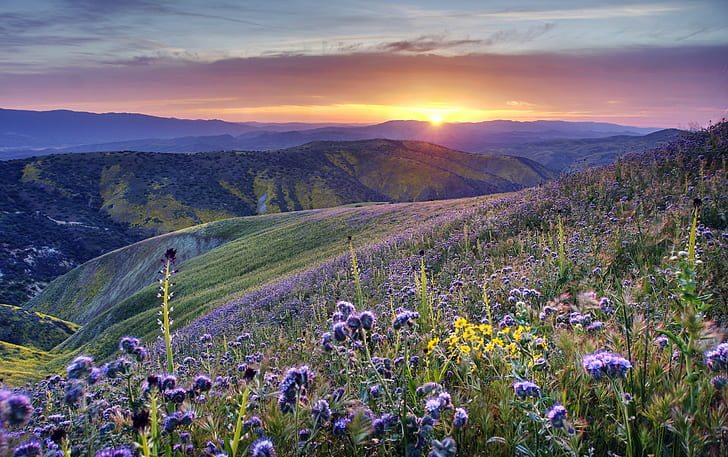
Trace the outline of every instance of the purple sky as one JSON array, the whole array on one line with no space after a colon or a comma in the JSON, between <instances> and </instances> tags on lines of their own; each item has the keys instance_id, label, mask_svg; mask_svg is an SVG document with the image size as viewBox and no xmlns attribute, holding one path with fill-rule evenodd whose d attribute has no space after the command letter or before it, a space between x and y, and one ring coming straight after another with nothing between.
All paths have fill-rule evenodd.
<instances>
[{"instance_id":1,"label":"purple sky","mask_svg":"<svg viewBox=\"0 0 728 457\"><path fill-rule=\"evenodd\" d=\"M716 0L635 2L615 1L419 1L405 2L340 0L331 2L294 0L265 1L39 0L5 0L0 7L0 107L31 110L68 109L97 112L133 112L185 118L215 118L236 121L378 122L393 119L421 119L454 121L559 119L607 121L639 126L688 127L722 119L728 108L728 1Z\"/></svg>"}]
</instances>

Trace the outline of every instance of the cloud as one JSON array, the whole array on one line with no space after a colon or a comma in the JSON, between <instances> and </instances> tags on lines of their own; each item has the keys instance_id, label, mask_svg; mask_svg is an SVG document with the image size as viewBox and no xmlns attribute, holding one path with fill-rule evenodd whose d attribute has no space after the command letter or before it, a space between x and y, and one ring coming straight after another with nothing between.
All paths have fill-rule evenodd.
<instances>
[{"instance_id":1,"label":"cloud","mask_svg":"<svg viewBox=\"0 0 728 457\"><path fill-rule=\"evenodd\" d=\"M429 35L425 36L421 36L412 40L407 40L385 43L379 46L380 50L386 52L426 53L446 49L456 48L461 46L476 45L480 44L482 40L473 40L469 39L459 40L449 40L443 35Z\"/></svg>"},{"instance_id":2,"label":"cloud","mask_svg":"<svg viewBox=\"0 0 728 457\"><path fill-rule=\"evenodd\" d=\"M518 55L477 54L451 57L407 50L428 49L423 45L415 48L399 47L404 51L320 56L288 56L224 59L213 62L167 56L133 60L99 68L63 69L44 74L0 74L0 98L6 106L26 109L81 108L93 111L133 111L184 117L187 112L172 100L211 100L209 105L196 104L195 108L213 118L215 113L255 112L254 107L297 106L316 112L316 107L361 105L460 108L502 113L558 116L559 112L575 118L601 119L636 118L643 124L674 126L679 122L716 120L728 107L728 73L724 67L728 46L677 48L645 48L586 54L540 54ZM421 42L433 41L438 44L453 40L425 37Z\"/></svg>"}]
</instances>

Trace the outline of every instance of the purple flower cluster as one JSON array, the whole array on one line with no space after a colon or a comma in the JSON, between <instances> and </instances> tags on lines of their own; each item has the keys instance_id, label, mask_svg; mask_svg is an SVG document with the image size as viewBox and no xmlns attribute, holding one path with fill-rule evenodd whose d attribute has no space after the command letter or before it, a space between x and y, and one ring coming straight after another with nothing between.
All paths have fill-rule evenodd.
<instances>
[{"instance_id":1,"label":"purple flower cluster","mask_svg":"<svg viewBox=\"0 0 728 457\"><path fill-rule=\"evenodd\" d=\"M514 391L517 396L521 398L532 397L540 397L540 390L539 386L532 382L528 381L517 381L512 384Z\"/></svg>"},{"instance_id":2,"label":"purple flower cluster","mask_svg":"<svg viewBox=\"0 0 728 457\"><path fill-rule=\"evenodd\" d=\"M712 349L704 353L706 364L711 371L718 372L728 370L728 341L717 345Z\"/></svg>"},{"instance_id":3,"label":"purple flower cluster","mask_svg":"<svg viewBox=\"0 0 728 457\"><path fill-rule=\"evenodd\" d=\"M15 394L5 390L0 390L0 425L4 424L8 424L12 426L22 426L27 423L34 410L28 397L21 394Z\"/></svg>"},{"instance_id":4,"label":"purple flower cluster","mask_svg":"<svg viewBox=\"0 0 728 457\"><path fill-rule=\"evenodd\" d=\"M268 438L262 438L252 444L250 453L254 457L276 457L275 450L272 441Z\"/></svg>"},{"instance_id":5,"label":"purple flower cluster","mask_svg":"<svg viewBox=\"0 0 728 457\"><path fill-rule=\"evenodd\" d=\"M141 344L141 342L138 338L127 336L120 338L119 350L127 354L131 355L135 357L137 361L141 362L148 358L148 351Z\"/></svg>"},{"instance_id":6,"label":"purple flower cluster","mask_svg":"<svg viewBox=\"0 0 728 457\"><path fill-rule=\"evenodd\" d=\"M284 378L281 382L279 389L279 394L278 403L279 407L283 413L289 413L293 412L296 404L298 395L304 394L310 383L313 375L308 365L304 365L297 368L289 368Z\"/></svg>"},{"instance_id":7,"label":"purple flower cluster","mask_svg":"<svg viewBox=\"0 0 728 457\"><path fill-rule=\"evenodd\" d=\"M344 342L350 337L354 340L361 340L363 334L362 330L368 331L372 330L376 318L373 312L369 311L364 311L357 313L355 306L349 302L340 300L337 304L337 310L333 315L333 323L332 330L334 339L339 342ZM332 350L331 340L332 334L327 332L322 335L322 344L326 350Z\"/></svg>"},{"instance_id":8,"label":"purple flower cluster","mask_svg":"<svg viewBox=\"0 0 728 457\"><path fill-rule=\"evenodd\" d=\"M552 407L546 414L550 422L553 427L560 428L565 425L565 421L567 417L567 410L562 404L557 402Z\"/></svg>"},{"instance_id":9,"label":"purple flower cluster","mask_svg":"<svg viewBox=\"0 0 728 457\"><path fill-rule=\"evenodd\" d=\"M585 355L582 360L582 365L592 378L599 380L605 376L611 379L625 378L628 370L632 368L632 364L629 361L618 354L607 352L598 352Z\"/></svg>"}]
</instances>

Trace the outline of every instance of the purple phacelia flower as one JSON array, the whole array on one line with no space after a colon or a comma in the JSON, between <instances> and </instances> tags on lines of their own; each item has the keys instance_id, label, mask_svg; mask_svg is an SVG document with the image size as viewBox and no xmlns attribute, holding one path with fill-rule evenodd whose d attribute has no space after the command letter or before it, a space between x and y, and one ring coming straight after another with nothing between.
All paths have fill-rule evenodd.
<instances>
[{"instance_id":1,"label":"purple phacelia flower","mask_svg":"<svg viewBox=\"0 0 728 457\"><path fill-rule=\"evenodd\" d=\"M70 379L80 379L88 376L94 366L94 362L93 358L86 356L81 355L75 358L67 367L67 377Z\"/></svg>"},{"instance_id":2,"label":"purple phacelia flower","mask_svg":"<svg viewBox=\"0 0 728 457\"><path fill-rule=\"evenodd\" d=\"M440 415L440 410L441 406L440 401L436 398L428 398L425 403L425 411L434 419L439 419Z\"/></svg>"},{"instance_id":3,"label":"purple phacelia flower","mask_svg":"<svg viewBox=\"0 0 728 457\"><path fill-rule=\"evenodd\" d=\"M370 311L364 311L360 314L359 318L363 329L369 331L373 328L375 318L374 314Z\"/></svg>"},{"instance_id":4,"label":"purple phacelia flower","mask_svg":"<svg viewBox=\"0 0 728 457\"><path fill-rule=\"evenodd\" d=\"M342 300L337 303L337 309L341 314L343 318L342 320L346 320L350 315L356 313L356 308L352 303Z\"/></svg>"},{"instance_id":5,"label":"purple phacelia flower","mask_svg":"<svg viewBox=\"0 0 728 457\"><path fill-rule=\"evenodd\" d=\"M346 340L349 335L349 330L345 322L338 322L333 325L333 331L334 337L337 341L342 342Z\"/></svg>"},{"instance_id":6,"label":"purple phacelia flower","mask_svg":"<svg viewBox=\"0 0 728 457\"><path fill-rule=\"evenodd\" d=\"M251 455L254 457L276 457L275 449L271 440L267 438L262 438L252 444L251 448Z\"/></svg>"},{"instance_id":7,"label":"purple phacelia flower","mask_svg":"<svg viewBox=\"0 0 728 457\"><path fill-rule=\"evenodd\" d=\"M600 321L595 321L590 324L586 327L587 332L596 332L603 329L604 325L604 323Z\"/></svg>"},{"instance_id":8,"label":"purple phacelia flower","mask_svg":"<svg viewBox=\"0 0 728 457\"><path fill-rule=\"evenodd\" d=\"M14 451L11 457L39 457L42 453L42 449L40 443L34 440L25 442L17 446Z\"/></svg>"},{"instance_id":9,"label":"purple phacelia flower","mask_svg":"<svg viewBox=\"0 0 728 457\"><path fill-rule=\"evenodd\" d=\"M711 371L718 372L728 369L728 342L724 343L721 343L715 346L712 350L705 352L705 356L706 364Z\"/></svg>"},{"instance_id":10,"label":"purple phacelia flower","mask_svg":"<svg viewBox=\"0 0 728 457\"><path fill-rule=\"evenodd\" d=\"M599 380L605 376L612 379L625 378L628 370L632 368L632 364L618 354L606 352L599 352L585 355L582 360L582 365L592 378Z\"/></svg>"},{"instance_id":11,"label":"purple phacelia flower","mask_svg":"<svg viewBox=\"0 0 728 457\"><path fill-rule=\"evenodd\" d=\"M560 428L564 426L567 415L567 411L564 406L557 402L553 406L546 414L550 422L553 427Z\"/></svg>"},{"instance_id":12,"label":"purple phacelia flower","mask_svg":"<svg viewBox=\"0 0 728 457\"><path fill-rule=\"evenodd\" d=\"M202 374L200 374L194 377L194 389L198 391L203 392L209 391L212 387L212 382L209 377Z\"/></svg>"},{"instance_id":13,"label":"purple phacelia flower","mask_svg":"<svg viewBox=\"0 0 728 457\"><path fill-rule=\"evenodd\" d=\"M320 425L324 423L329 420L331 416L331 412L329 404L325 399L319 399L311 408L311 413L315 426Z\"/></svg>"},{"instance_id":14,"label":"purple phacelia flower","mask_svg":"<svg viewBox=\"0 0 728 457\"><path fill-rule=\"evenodd\" d=\"M133 457L133 452L127 447L119 447L117 448L106 448L96 453L94 457Z\"/></svg>"},{"instance_id":15,"label":"purple phacelia flower","mask_svg":"<svg viewBox=\"0 0 728 457\"><path fill-rule=\"evenodd\" d=\"M2 423L6 423L13 426L21 426L27 423L31 416L34 410L28 397L21 394L9 394L1 396L5 397L0 402L0 408Z\"/></svg>"},{"instance_id":16,"label":"purple phacelia flower","mask_svg":"<svg viewBox=\"0 0 728 457\"><path fill-rule=\"evenodd\" d=\"M127 336L125 336L120 339L119 350L123 352L131 355L135 348L142 344L138 338Z\"/></svg>"},{"instance_id":17,"label":"purple phacelia flower","mask_svg":"<svg viewBox=\"0 0 728 457\"><path fill-rule=\"evenodd\" d=\"M176 404L180 404L184 402L187 397L187 391L183 388L179 387L177 388L171 389L164 391L164 395L166 400Z\"/></svg>"},{"instance_id":18,"label":"purple phacelia flower","mask_svg":"<svg viewBox=\"0 0 728 457\"><path fill-rule=\"evenodd\" d=\"M335 421L333 425L332 432L335 436L342 436L346 434L347 427L351 419L345 416Z\"/></svg>"},{"instance_id":19,"label":"purple phacelia flower","mask_svg":"<svg viewBox=\"0 0 728 457\"><path fill-rule=\"evenodd\" d=\"M467 411L463 408L456 408L454 415L453 420L452 426L457 429L458 428L462 428L466 426L468 422L469 418Z\"/></svg>"},{"instance_id":20,"label":"purple phacelia flower","mask_svg":"<svg viewBox=\"0 0 728 457\"><path fill-rule=\"evenodd\" d=\"M517 396L521 398L532 397L540 397L540 390L539 386L532 382L528 381L516 381L512 385Z\"/></svg>"},{"instance_id":21,"label":"purple phacelia flower","mask_svg":"<svg viewBox=\"0 0 728 457\"><path fill-rule=\"evenodd\" d=\"M165 374L160 377L158 381L159 388L163 391L170 390L176 387L177 383L177 377L171 374Z\"/></svg>"},{"instance_id":22,"label":"purple phacelia flower","mask_svg":"<svg viewBox=\"0 0 728 457\"><path fill-rule=\"evenodd\" d=\"M721 375L719 375L712 378L711 381L712 386L717 390L722 390L728 383L728 377Z\"/></svg>"},{"instance_id":23,"label":"purple phacelia flower","mask_svg":"<svg viewBox=\"0 0 728 457\"><path fill-rule=\"evenodd\" d=\"M454 439L450 437L446 437L441 441L434 439L431 441L432 449L428 454L428 457L453 457L457 454L456 443Z\"/></svg>"}]
</instances>

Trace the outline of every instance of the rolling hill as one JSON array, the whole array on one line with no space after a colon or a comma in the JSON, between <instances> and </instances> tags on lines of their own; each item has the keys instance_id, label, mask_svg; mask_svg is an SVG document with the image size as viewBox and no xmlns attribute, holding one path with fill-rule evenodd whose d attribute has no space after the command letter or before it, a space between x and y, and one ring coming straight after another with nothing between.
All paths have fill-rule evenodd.
<instances>
[{"instance_id":1,"label":"rolling hill","mask_svg":"<svg viewBox=\"0 0 728 457\"><path fill-rule=\"evenodd\" d=\"M0 299L12 305L20 305L51 280L90 258L150 236L229 217L327 207L367 201L416 201L474 196L514 190L536 185L554 177L555 173L530 160L514 157L463 153L423 142L379 140L356 142L318 142L284 150L187 154L165 154L126 152L65 154L0 162L0 175L7 177L0 184L0 221L5 229L0 265L3 281L0 291Z\"/></svg>"},{"instance_id":2,"label":"rolling hill","mask_svg":"<svg viewBox=\"0 0 728 457\"><path fill-rule=\"evenodd\" d=\"M46 306L84 321L85 326L49 353L0 342L0 376L18 385L51 372L61 373L74 354L91 354L101 369L87 382L78 362L67 378L53 377L21 388L37 407L23 433L57 425L66 418L68 436L91 451L137 443L140 435L126 411L154 412L150 434L170 449L189 433L189 449L203 453L237 442L230 455L253 454L264 448L279 455L405 455L414 448L416 455L596 455L725 455L725 329L728 321L728 232L725 165L728 152L728 124L723 123L653 150L627 156L607 166L570 173L541 186L507 194L424 202L349 206L227 219L152 238L103 256L58 279L56 289ZM173 303L173 339L168 353L156 323L159 300L154 279L163 252L178 247ZM117 348L120 336L140 336L151 357L134 361ZM70 414L78 392L87 393L89 414ZM85 291L83 301L64 310L62 301L75 299L73 289ZM105 303L94 298L108 296L117 286L126 290ZM157 383L161 395L145 395Z\"/></svg>"}]
</instances>

